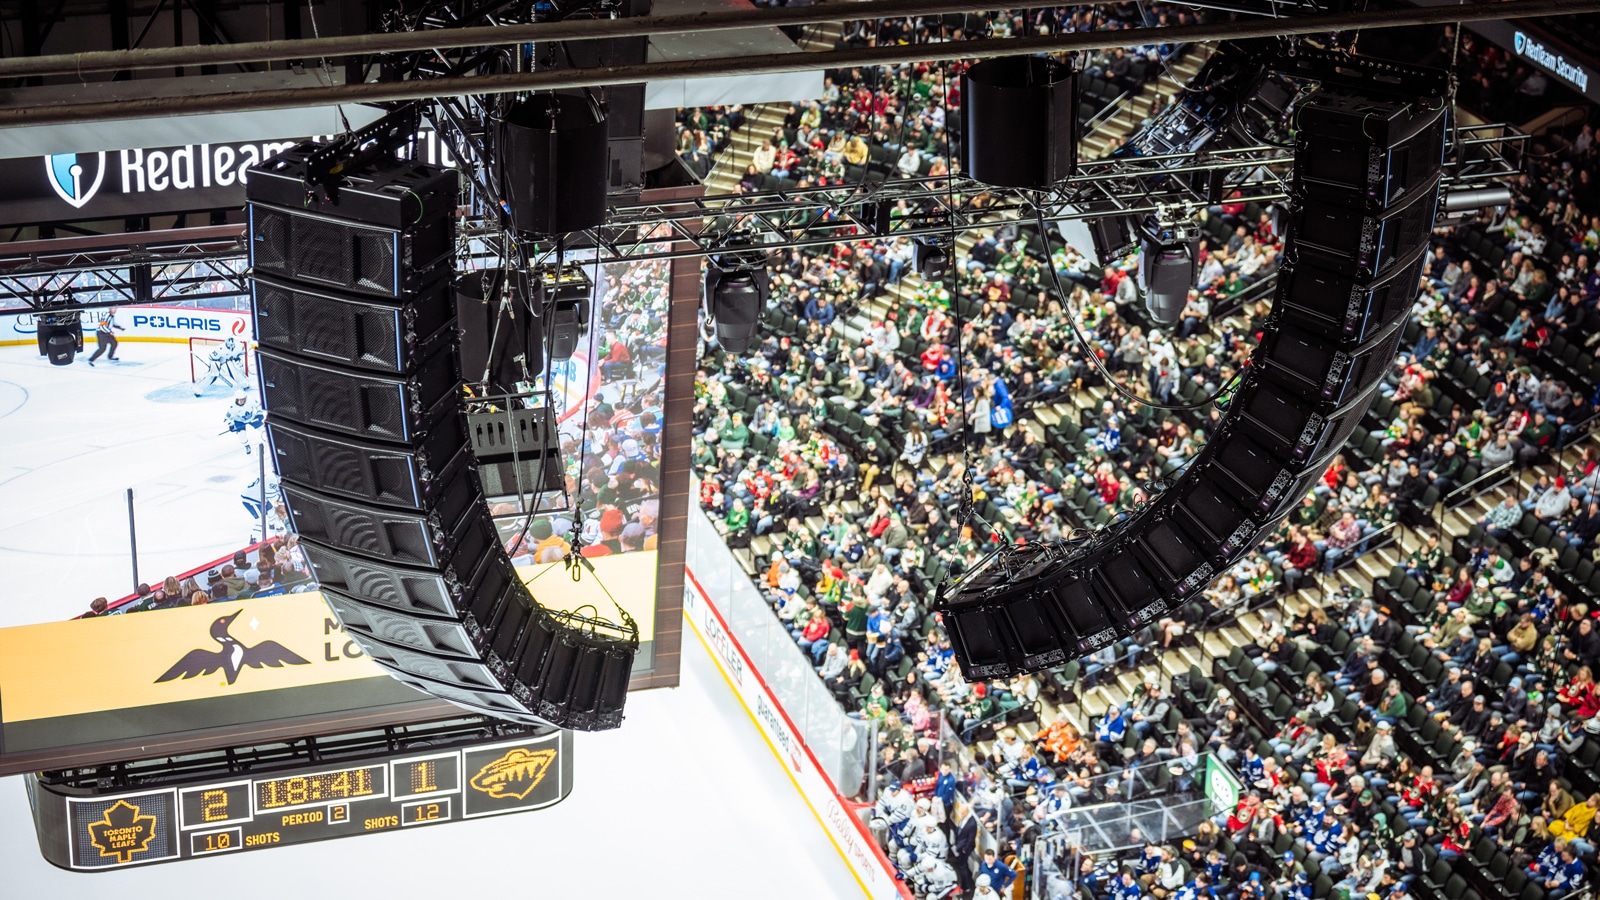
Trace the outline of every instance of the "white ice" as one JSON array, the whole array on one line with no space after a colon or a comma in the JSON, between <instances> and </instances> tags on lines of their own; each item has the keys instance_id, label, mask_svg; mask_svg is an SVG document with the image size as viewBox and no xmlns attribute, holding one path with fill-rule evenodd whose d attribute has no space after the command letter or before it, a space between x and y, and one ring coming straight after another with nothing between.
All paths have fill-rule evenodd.
<instances>
[{"instance_id":1,"label":"white ice","mask_svg":"<svg viewBox=\"0 0 1600 900\"><path fill-rule=\"evenodd\" d=\"M692 631L684 636L682 686L632 694L625 722L620 731L576 735L574 793L560 805L539 811L145 866L107 873L70 873L53 867L39 856L21 778L0 778L0 896L12 900L163 900L223 889L228 900L281 900L292 897L369 897L660 898L802 900L863 897L859 886Z\"/></svg>"},{"instance_id":2,"label":"white ice","mask_svg":"<svg viewBox=\"0 0 1600 900\"><path fill-rule=\"evenodd\" d=\"M247 546L255 523L239 496L258 475L257 456L246 455L236 435L222 433L222 413L232 393L217 388L198 400L192 396L187 345L123 341L115 364L102 357L92 369L83 353L69 366L53 367L31 346L0 346L0 586L0 627L64 619L80 614L97 595L115 599L133 592L126 490L133 487L140 581L154 583Z\"/></svg>"},{"instance_id":3,"label":"white ice","mask_svg":"<svg viewBox=\"0 0 1600 900\"><path fill-rule=\"evenodd\" d=\"M279 900L287 896L417 896L460 892L526 897L850 898L861 894L849 870L692 631L685 631L682 686L633 694L622 730L577 736L574 794L549 810L92 874L67 873L40 857L21 778L0 778L0 899L166 900L200 885L223 886L229 900ZM96 596L119 597L131 591L125 489L135 486L140 578L150 583L228 554L247 543L253 522L238 498L258 466L232 435L219 435L226 393L195 401L189 394L189 366L185 346L123 342L122 363L52 367L30 347L0 347L0 587L0 627L69 618Z\"/></svg>"}]
</instances>

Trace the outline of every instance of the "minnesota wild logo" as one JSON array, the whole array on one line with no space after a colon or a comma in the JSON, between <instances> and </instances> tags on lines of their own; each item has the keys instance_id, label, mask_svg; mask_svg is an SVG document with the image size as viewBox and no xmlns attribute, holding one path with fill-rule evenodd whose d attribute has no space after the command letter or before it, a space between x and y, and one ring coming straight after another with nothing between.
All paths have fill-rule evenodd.
<instances>
[{"instance_id":1,"label":"minnesota wild logo","mask_svg":"<svg viewBox=\"0 0 1600 900\"><path fill-rule=\"evenodd\" d=\"M472 788L495 799L525 799L544 778L558 751L552 750L531 751L523 748L515 748L486 765L475 774L469 782Z\"/></svg>"}]
</instances>

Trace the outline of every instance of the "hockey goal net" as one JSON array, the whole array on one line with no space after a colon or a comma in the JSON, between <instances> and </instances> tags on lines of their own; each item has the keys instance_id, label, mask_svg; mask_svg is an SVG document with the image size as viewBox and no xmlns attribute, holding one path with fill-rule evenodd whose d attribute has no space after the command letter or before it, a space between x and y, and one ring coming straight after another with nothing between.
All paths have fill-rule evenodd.
<instances>
[{"instance_id":1,"label":"hockey goal net","mask_svg":"<svg viewBox=\"0 0 1600 900\"><path fill-rule=\"evenodd\" d=\"M191 383L196 383L202 378L208 376L212 351L224 349L226 342L226 338L190 337L189 342L189 363L191 371ZM247 377L251 375L253 370L253 363L247 343L236 339L237 343L244 345L245 351L242 357L242 374Z\"/></svg>"}]
</instances>

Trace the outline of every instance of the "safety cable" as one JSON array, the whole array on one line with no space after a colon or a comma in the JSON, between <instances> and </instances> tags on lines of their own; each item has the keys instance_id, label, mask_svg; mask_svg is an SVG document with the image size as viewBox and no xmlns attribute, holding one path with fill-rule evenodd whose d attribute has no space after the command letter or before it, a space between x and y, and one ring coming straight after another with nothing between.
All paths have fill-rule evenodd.
<instances>
[{"instance_id":1,"label":"safety cable","mask_svg":"<svg viewBox=\"0 0 1600 900\"><path fill-rule=\"evenodd\" d=\"M1172 411L1189 411L1198 410L1215 402L1224 395L1232 391L1243 375L1243 368L1208 397L1191 404L1161 404L1140 397L1115 381L1098 356L1094 347L1084 335L1079 326L1069 296L1065 292L1053 261L1048 253L1049 241L1041 198L1035 197L1033 201L1040 237L1045 247L1046 265L1057 293L1062 299L1065 318L1076 340L1108 385L1128 400L1151 408ZM1147 262L1141 258L1141 266Z\"/></svg>"}]
</instances>

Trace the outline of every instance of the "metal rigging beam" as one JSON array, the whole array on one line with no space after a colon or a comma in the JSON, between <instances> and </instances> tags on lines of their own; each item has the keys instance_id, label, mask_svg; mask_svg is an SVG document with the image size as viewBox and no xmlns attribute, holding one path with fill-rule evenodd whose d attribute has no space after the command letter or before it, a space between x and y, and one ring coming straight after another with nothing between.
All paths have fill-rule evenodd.
<instances>
[{"instance_id":1,"label":"metal rigging beam","mask_svg":"<svg viewBox=\"0 0 1600 900\"><path fill-rule=\"evenodd\" d=\"M1385 9L1284 19L1270 19L868 48L768 57L732 57L686 60L575 70L556 70L420 80L337 85L328 87L229 92L77 104L0 109L0 127L57 124L356 103L381 103L447 96L500 94L645 82L658 79L782 73L834 68L1090 50L1147 44L1318 34L1359 29L1600 12L1600 0L1513 0L1509 2L1458 6ZM449 34L448 30L425 34Z\"/></svg>"},{"instance_id":2,"label":"metal rigging beam","mask_svg":"<svg viewBox=\"0 0 1600 900\"><path fill-rule=\"evenodd\" d=\"M1239 172L1247 179L1229 184L1240 193L1231 202L1282 200L1290 156L1280 148L1258 146L1211 151L1202 161L1185 154L1086 161L1079 176L1039 195L998 190L958 178L952 191L939 176L670 201L613 208L604 227L586 232L578 243L598 250L601 263L700 256L726 249L736 233L767 251L893 238L943 235L1015 221L1034 221L1036 205L1049 223L1088 217L1083 204L1110 199L1124 215L1154 212L1158 205L1180 204L1197 209L1208 204L1180 175L1218 169ZM50 309L56 312L201 296L242 296L248 293L241 225L157 234L96 236L0 247L0 316ZM1526 140L1526 134L1495 134L1507 126L1486 125L1463 129L1465 158L1445 164L1446 186L1463 187L1503 182L1519 170L1506 153L1508 146ZM464 228L464 269L498 268L504 257L503 234L487 222ZM912 214L892 219L887 235L873 232L865 204L907 202ZM553 242L529 249L529 265L548 267L563 262ZM149 267L150 298L140 300L134 268ZM569 250L564 261L591 261L593 250ZM136 246L117 242L132 239L145 242Z\"/></svg>"},{"instance_id":3,"label":"metal rigging beam","mask_svg":"<svg viewBox=\"0 0 1600 900\"><path fill-rule=\"evenodd\" d=\"M92 52L0 59L0 78L159 68L177 65L226 64L393 53L407 53L482 46L500 46L530 42L575 41L685 33L697 33L756 27L781 27L858 20L990 11L995 7L971 0L875 0L870 4L839 4L716 11L625 18L464 27L302 39L295 35L286 40L235 43L225 46L199 46ZM1074 6L1110 5L1121 0L1088 0ZM1035 3L1014 8L1047 8L1058 4Z\"/></svg>"}]
</instances>

